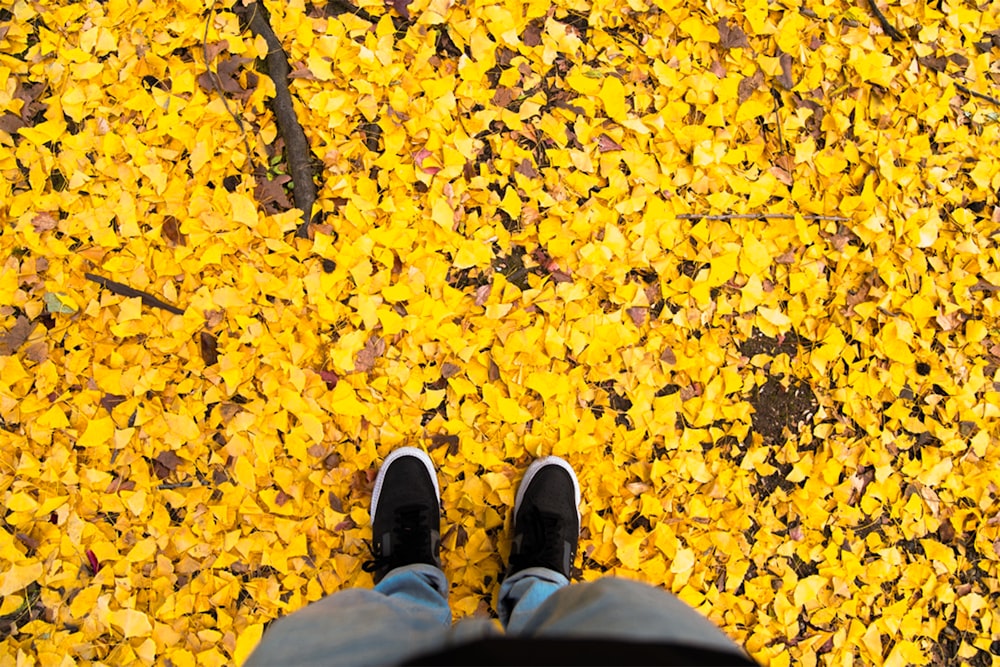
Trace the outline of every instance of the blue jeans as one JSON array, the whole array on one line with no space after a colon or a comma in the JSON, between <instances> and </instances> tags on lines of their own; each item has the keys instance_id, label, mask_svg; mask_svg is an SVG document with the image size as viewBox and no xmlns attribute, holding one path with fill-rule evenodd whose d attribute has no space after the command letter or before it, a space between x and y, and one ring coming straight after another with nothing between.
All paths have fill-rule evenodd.
<instances>
[{"instance_id":1,"label":"blue jeans","mask_svg":"<svg viewBox=\"0 0 1000 667\"><path fill-rule=\"evenodd\" d=\"M273 623L245 665L375 665L398 664L410 658L473 640L502 634L489 619L465 619L453 626L447 599L449 586L442 571L429 565L419 564L395 569L372 589L350 589L333 594ZM498 614L507 634L524 636L579 637L676 643L738 653L743 651L711 622L667 591L638 582L610 577L591 582L571 585L563 575L545 568L528 568L505 580L501 585Z\"/></svg>"}]
</instances>

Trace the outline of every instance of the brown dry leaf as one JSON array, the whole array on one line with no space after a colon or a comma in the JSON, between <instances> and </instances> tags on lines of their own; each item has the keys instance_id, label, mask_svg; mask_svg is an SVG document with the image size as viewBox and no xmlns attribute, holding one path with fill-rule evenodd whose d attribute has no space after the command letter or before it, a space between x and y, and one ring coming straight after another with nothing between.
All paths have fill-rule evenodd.
<instances>
[{"instance_id":1,"label":"brown dry leaf","mask_svg":"<svg viewBox=\"0 0 1000 667\"><path fill-rule=\"evenodd\" d=\"M229 42L226 40L216 40L205 45L205 52L207 60L210 63L214 62L221 52L229 50Z\"/></svg>"},{"instance_id":2,"label":"brown dry leaf","mask_svg":"<svg viewBox=\"0 0 1000 667\"><path fill-rule=\"evenodd\" d=\"M224 93L232 96L242 101L246 101L256 87L259 77L253 72L249 71L245 73L246 86L240 80L240 73L243 66L253 62L250 58L239 56L231 56L227 58L222 58L218 61L215 72L204 71L197 77L197 81L202 88L211 93L216 93L216 86Z\"/></svg>"},{"instance_id":3,"label":"brown dry leaf","mask_svg":"<svg viewBox=\"0 0 1000 667\"><path fill-rule=\"evenodd\" d=\"M57 227L59 222L57 213L47 212L42 212L35 215L32 220L31 223L36 232L40 233L54 229Z\"/></svg>"},{"instance_id":4,"label":"brown dry leaf","mask_svg":"<svg viewBox=\"0 0 1000 667\"><path fill-rule=\"evenodd\" d=\"M47 360L49 355L49 345L47 341L42 340L28 346L25 350L25 357L35 363L39 364Z\"/></svg>"},{"instance_id":5,"label":"brown dry leaf","mask_svg":"<svg viewBox=\"0 0 1000 667\"><path fill-rule=\"evenodd\" d=\"M681 389L679 393L683 402L695 397L701 396L703 392L703 388L701 384L696 382Z\"/></svg>"},{"instance_id":6,"label":"brown dry leaf","mask_svg":"<svg viewBox=\"0 0 1000 667\"><path fill-rule=\"evenodd\" d=\"M779 61L781 69L781 73L777 78L780 85L786 90L792 90L795 84L793 78L792 66L793 60L791 55L782 51L779 48Z\"/></svg>"},{"instance_id":7,"label":"brown dry leaf","mask_svg":"<svg viewBox=\"0 0 1000 667\"><path fill-rule=\"evenodd\" d=\"M775 262L779 264L786 265L790 265L795 263L796 259L796 254L794 249L788 249L784 254L779 255L775 258Z\"/></svg>"},{"instance_id":8,"label":"brown dry leaf","mask_svg":"<svg viewBox=\"0 0 1000 667\"><path fill-rule=\"evenodd\" d=\"M492 283L487 283L476 288L474 301L476 306L483 306L489 299L492 289Z\"/></svg>"},{"instance_id":9,"label":"brown dry leaf","mask_svg":"<svg viewBox=\"0 0 1000 667\"><path fill-rule=\"evenodd\" d=\"M622 146L606 134L602 133L598 138L598 150L603 153L613 151L619 151L624 150Z\"/></svg>"},{"instance_id":10,"label":"brown dry leaf","mask_svg":"<svg viewBox=\"0 0 1000 667\"><path fill-rule=\"evenodd\" d=\"M374 367L377 359L383 355L386 347L384 339L377 335L373 335L366 341L365 345L357 355L355 361L355 372L370 372Z\"/></svg>"},{"instance_id":11,"label":"brown dry leaf","mask_svg":"<svg viewBox=\"0 0 1000 667\"><path fill-rule=\"evenodd\" d=\"M412 0L389 0L390 3L395 10L407 21L411 21L411 16L408 8Z\"/></svg>"},{"instance_id":12,"label":"brown dry leaf","mask_svg":"<svg viewBox=\"0 0 1000 667\"><path fill-rule=\"evenodd\" d=\"M749 48L749 44L745 32L737 25L729 23L726 17L721 17L717 23L717 27L720 37L720 44L724 49L741 48Z\"/></svg>"},{"instance_id":13,"label":"brown dry leaf","mask_svg":"<svg viewBox=\"0 0 1000 667\"><path fill-rule=\"evenodd\" d=\"M793 186L794 180L789 172L778 166L773 166L768 171L780 182L788 186Z\"/></svg>"},{"instance_id":14,"label":"brown dry leaf","mask_svg":"<svg viewBox=\"0 0 1000 667\"><path fill-rule=\"evenodd\" d=\"M292 70L288 75L288 79L300 79L310 81L317 81L318 79L312 71L306 66L301 63L292 63Z\"/></svg>"},{"instance_id":15,"label":"brown dry leaf","mask_svg":"<svg viewBox=\"0 0 1000 667\"><path fill-rule=\"evenodd\" d=\"M186 237L180 230L180 224L176 217L167 214L164 219L161 232L168 242L174 246L187 246Z\"/></svg>"},{"instance_id":16,"label":"brown dry leaf","mask_svg":"<svg viewBox=\"0 0 1000 667\"><path fill-rule=\"evenodd\" d=\"M332 470L340 466L342 461L340 456L337 452L332 452L326 456L323 461L323 465L326 470Z\"/></svg>"},{"instance_id":17,"label":"brown dry leaf","mask_svg":"<svg viewBox=\"0 0 1000 667\"><path fill-rule=\"evenodd\" d=\"M171 474L176 471L176 468L184 461L172 451L166 450L157 455L153 460L154 472L159 479L165 479Z\"/></svg>"},{"instance_id":18,"label":"brown dry leaf","mask_svg":"<svg viewBox=\"0 0 1000 667\"><path fill-rule=\"evenodd\" d=\"M344 508L341 499L331 491L327 494L328 498L328 504L331 509L336 512L340 513L344 513Z\"/></svg>"},{"instance_id":19,"label":"brown dry leaf","mask_svg":"<svg viewBox=\"0 0 1000 667\"><path fill-rule=\"evenodd\" d=\"M453 363L445 362L441 367L441 378L448 379L454 376L460 372L461 368Z\"/></svg>"},{"instance_id":20,"label":"brown dry leaf","mask_svg":"<svg viewBox=\"0 0 1000 667\"><path fill-rule=\"evenodd\" d=\"M764 74L759 68L752 76L744 77L740 82L737 89L738 95L738 100L741 104L747 101L752 95L762 84L764 80Z\"/></svg>"},{"instance_id":21,"label":"brown dry leaf","mask_svg":"<svg viewBox=\"0 0 1000 667\"><path fill-rule=\"evenodd\" d=\"M636 326L642 326L645 322L647 317L648 309L647 307L631 307L625 310L633 322Z\"/></svg>"},{"instance_id":22,"label":"brown dry leaf","mask_svg":"<svg viewBox=\"0 0 1000 667\"><path fill-rule=\"evenodd\" d=\"M104 394L100 400L100 405L110 413L116 407L127 400L126 396L113 394Z\"/></svg>"},{"instance_id":23,"label":"brown dry leaf","mask_svg":"<svg viewBox=\"0 0 1000 667\"><path fill-rule=\"evenodd\" d=\"M219 407L221 421L224 425L229 423L230 420L242 411L242 407L237 403L229 401L224 401Z\"/></svg>"},{"instance_id":24,"label":"brown dry leaf","mask_svg":"<svg viewBox=\"0 0 1000 667\"><path fill-rule=\"evenodd\" d=\"M673 350L669 347L665 347L662 351L660 355L660 360L671 365L675 365L677 363L677 359Z\"/></svg>"},{"instance_id":25,"label":"brown dry leaf","mask_svg":"<svg viewBox=\"0 0 1000 667\"><path fill-rule=\"evenodd\" d=\"M524 158L518 164L515 169L516 172L530 178L537 178L541 175L534 166L529 158Z\"/></svg>"},{"instance_id":26,"label":"brown dry leaf","mask_svg":"<svg viewBox=\"0 0 1000 667\"><path fill-rule=\"evenodd\" d=\"M518 88L514 87L501 86L496 89L491 102L498 107L507 108L513 101L519 97L522 91Z\"/></svg>"},{"instance_id":27,"label":"brown dry leaf","mask_svg":"<svg viewBox=\"0 0 1000 667\"><path fill-rule=\"evenodd\" d=\"M204 314L206 321L206 327L210 329L216 329L225 319L225 312L221 310L207 310Z\"/></svg>"},{"instance_id":28,"label":"brown dry leaf","mask_svg":"<svg viewBox=\"0 0 1000 667\"><path fill-rule=\"evenodd\" d=\"M440 433L431 435L431 443L428 447L429 452L444 446L448 448L449 453L453 455L457 451L460 441L459 436L452 434L443 434Z\"/></svg>"},{"instance_id":29,"label":"brown dry leaf","mask_svg":"<svg viewBox=\"0 0 1000 667\"><path fill-rule=\"evenodd\" d=\"M4 334L0 334L0 356L5 356L13 354L28 338L36 325L23 316L19 316L15 321L14 326Z\"/></svg>"},{"instance_id":30,"label":"brown dry leaf","mask_svg":"<svg viewBox=\"0 0 1000 667\"><path fill-rule=\"evenodd\" d=\"M543 29L541 22L533 21L526 27L521 39L525 45L529 47L533 47L540 46L542 43L541 36Z\"/></svg>"},{"instance_id":31,"label":"brown dry leaf","mask_svg":"<svg viewBox=\"0 0 1000 667\"><path fill-rule=\"evenodd\" d=\"M266 175L259 175L255 176L256 184L254 195L255 199L269 212L273 213L290 209L292 205L284 186L291 181L291 176L284 174L271 179Z\"/></svg>"},{"instance_id":32,"label":"brown dry leaf","mask_svg":"<svg viewBox=\"0 0 1000 667\"><path fill-rule=\"evenodd\" d=\"M217 340L215 336L206 331L201 331L199 335L199 346L202 358L206 366L215 365L218 361Z\"/></svg>"}]
</instances>

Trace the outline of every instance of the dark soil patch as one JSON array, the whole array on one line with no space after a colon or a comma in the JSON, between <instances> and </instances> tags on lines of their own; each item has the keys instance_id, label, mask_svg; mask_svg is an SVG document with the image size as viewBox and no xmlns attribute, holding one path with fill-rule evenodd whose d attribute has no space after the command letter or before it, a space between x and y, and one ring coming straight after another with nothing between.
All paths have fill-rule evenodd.
<instances>
[{"instance_id":1,"label":"dark soil patch","mask_svg":"<svg viewBox=\"0 0 1000 667\"><path fill-rule=\"evenodd\" d=\"M779 377L770 377L764 385L755 388L749 401L754 409L752 420L753 430L762 436L766 444L776 444L785 441L784 428L792 434L796 433L801 425L808 422L816 412L818 405L816 397L810 385L797 378L791 378L786 388Z\"/></svg>"},{"instance_id":2,"label":"dark soil patch","mask_svg":"<svg viewBox=\"0 0 1000 667\"><path fill-rule=\"evenodd\" d=\"M783 335L780 339L767 336L760 331L755 329L750 339L741 344L739 348L742 355L751 358L759 354L775 357L783 353L793 357L797 354L800 347L810 349L813 345L812 341L803 338L794 332Z\"/></svg>"}]
</instances>

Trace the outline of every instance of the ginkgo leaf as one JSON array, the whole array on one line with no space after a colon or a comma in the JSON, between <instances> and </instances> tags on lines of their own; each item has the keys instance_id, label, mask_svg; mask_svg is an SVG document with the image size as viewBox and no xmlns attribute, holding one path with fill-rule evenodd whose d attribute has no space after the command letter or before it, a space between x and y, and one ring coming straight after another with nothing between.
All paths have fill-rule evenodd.
<instances>
[{"instance_id":1,"label":"ginkgo leaf","mask_svg":"<svg viewBox=\"0 0 1000 667\"><path fill-rule=\"evenodd\" d=\"M78 307L74 300L66 294L54 292L47 292L44 297L46 309L49 313L62 314L72 314L77 312Z\"/></svg>"},{"instance_id":2,"label":"ginkgo leaf","mask_svg":"<svg viewBox=\"0 0 1000 667\"><path fill-rule=\"evenodd\" d=\"M996 252L1000 152L991 55L1000 45L997 3L949 4L945 21L923 3L810 4L788 12L762 0L731 7L626 0L626 5L429 0L390 6L374 1L334 14L294 3L267 3L267 15L292 73L256 61L280 55L227 9L188 3L82 3L14 2L0 28L0 442L5 531L0 531L0 587L12 635L0 648L3 663L47 663L70 656L95 663L234 664L248 656L270 623L336 591L372 583L364 568L372 486L384 456L403 443L426 447L437 464L442 498L442 557L455 616L493 613L483 595L502 577L506 517L524 467L534 458L556 453L574 466L582 490L579 580L617 573L662 587L706 615L762 664L987 664L1000 621L989 605L1000 591L990 569L1000 555L991 509L997 454L1000 280ZM320 196L305 228L286 167L303 149L287 144L274 108L287 101L305 135Z\"/></svg>"}]
</instances>

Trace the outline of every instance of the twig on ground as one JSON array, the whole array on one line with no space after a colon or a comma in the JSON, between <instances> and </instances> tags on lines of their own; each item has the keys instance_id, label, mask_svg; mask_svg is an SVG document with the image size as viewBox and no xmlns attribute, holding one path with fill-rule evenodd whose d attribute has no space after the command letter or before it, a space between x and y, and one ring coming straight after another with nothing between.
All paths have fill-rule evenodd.
<instances>
[{"instance_id":1,"label":"twig on ground","mask_svg":"<svg viewBox=\"0 0 1000 667\"><path fill-rule=\"evenodd\" d=\"M875 0L866 0L872 12L878 21L884 33L890 37L893 41L905 41L904 35L889 22L887 18L878 7Z\"/></svg>"},{"instance_id":2,"label":"twig on ground","mask_svg":"<svg viewBox=\"0 0 1000 667\"><path fill-rule=\"evenodd\" d=\"M702 219L716 221L739 219L794 219L796 215L785 213L749 213L747 214L726 214L716 215L694 214L680 214L676 216L679 219L684 219L693 220ZM800 216L806 220L834 221L845 222L850 220L849 218L837 216L821 215L813 215L809 214Z\"/></svg>"},{"instance_id":3,"label":"twig on ground","mask_svg":"<svg viewBox=\"0 0 1000 667\"><path fill-rule=\"evenodd\" d=\"M222 88L218 73L212 70L209 60L208 45L208 34L215 4L213 0L212 6L209 8L205 24L202 45L202 49L204 64L214 89L221 99L226 110L234 120L241 131L247 157L250 162L252 170L256 172L256 165L242 118L233 111L230 106L227 98Z\"/></svg>"},{"instance_id":4,"label":"twig on ground","mask_svg":"<svg viewBox=\"0 0 1000 667\"><path fill-rule=\"evenodd\" d=\"M90 273L84 273L85 278L97 283L103 287L116 294L132 298L137 297L141 298L143 304L152 307L163 309L174 314L180 315L184 315L184 310L179 308L143 291L137 290L122 283Z\"/></svg>"},{"instance_id":5,"label":"twig on ground","mask_svg":"<svg viewBox=\"0 0 1000 667\"><path fill-rule=\"evenodd\" d=\"M164 483L157 486L157 490L167 490L181 488L187 488L193 486L194 482L189 480L187 481L178 482L172 483Z\"/></svg>"},{"instance_id":6,"label":"twig on ground","mask_svg":"<svg viewBox=\"0 0 1000 667\"><path fill-rule=\"evenodd\" d=\"M956 83L955 85L956 89L973 97L987 101L995 105L1000 106L1000 99L981 93L974 91L963 85Z\"/></svg>"},{"instance_id":7,"label":"twig on ground","mask_svg":"<svg viewBox=\"0 0 1000 667\"><path fill-rule=\"evenodd\" d=\"M275 95L272 106L278 128L285 143L286 157L294 188L292 193L295 206L303 211L303 221L296 233L298 237L306 237L312 216L312 210L318 194L311 167L311 152L303 128L297 119L289 87L288 76L291 70L282 45L270 25L266 10L260 2L254 1L243 7L236 5L232 8L248 26L254 36L263 36L268 46L268 53L265 59L268 74L275 86Z\"/></svg>"}]
</instances>

